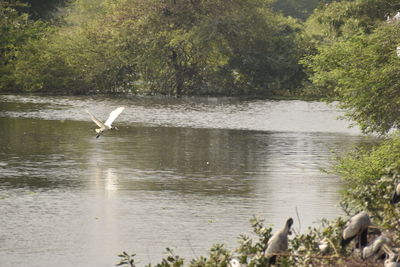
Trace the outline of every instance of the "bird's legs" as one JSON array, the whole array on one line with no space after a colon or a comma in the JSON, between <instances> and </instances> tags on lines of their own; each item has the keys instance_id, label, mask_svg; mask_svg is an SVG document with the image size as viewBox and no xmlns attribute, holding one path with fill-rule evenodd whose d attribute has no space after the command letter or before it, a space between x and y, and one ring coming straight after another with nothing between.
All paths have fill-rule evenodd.
<instances>
[{"instance_id":1,"label":"bird's legs","mask_svg":"<svg viewBox=\"0 0 400 267\"><path fill-rule=\"evenodd\" d=\"M358 241L356 245L356 249L357 248L361 249L367 245L367 239L368 229L363 230L361 233L360 232L357 236L357 241Z\"/></svg>"}]
</instances>

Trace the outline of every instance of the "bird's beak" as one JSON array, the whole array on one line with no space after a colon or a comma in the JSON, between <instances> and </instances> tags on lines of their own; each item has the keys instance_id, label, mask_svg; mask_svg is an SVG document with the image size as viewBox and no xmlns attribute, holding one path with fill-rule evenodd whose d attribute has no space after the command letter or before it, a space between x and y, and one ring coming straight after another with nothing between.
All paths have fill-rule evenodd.
<instances>
[{"instance_id":1,"label":"bird's beak","mask_svg":"<svg viewBox=\"0 0 400 267\"><path fill-rule=\"evenodd\" d=\"M115 130L120 130L116 127L114 127Z\"/></svg>"}]
</instances>

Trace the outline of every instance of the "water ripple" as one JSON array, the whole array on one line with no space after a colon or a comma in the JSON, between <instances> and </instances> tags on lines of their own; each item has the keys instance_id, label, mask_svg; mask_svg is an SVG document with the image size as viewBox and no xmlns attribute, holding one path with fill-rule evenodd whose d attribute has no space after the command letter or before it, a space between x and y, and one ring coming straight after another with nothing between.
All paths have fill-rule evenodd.
<instances>
[{"instance_id":1,"label":"water ripple","mask_svg":"<svg viewBox=\"0 0 400 267\"><path fill-rule=\"evenodd\" d=\"M351 122L336 119L342 116L343 112L337 109L334 104L327 104L322 102L304 101L243 100L231 98L188 98L184 99L168 98L146 98L142 97L122 98L90 97L54 97L18 96L2 95L0 101L4 103L0 109L0 116L9 117L37 118L48 120L71 120L88 121L88 115L83 111L86 107L100 119L105 120L112 109L123 104L126 108L118 119L118 123L122 125L143 125L173 127L208 128L223 129L238 129L281 132L330 132L352 134L358 135L361 131L357 128L349 128ZM5 105L8 103L15 103L12 105Z\"/></svg>"}]
</instances>

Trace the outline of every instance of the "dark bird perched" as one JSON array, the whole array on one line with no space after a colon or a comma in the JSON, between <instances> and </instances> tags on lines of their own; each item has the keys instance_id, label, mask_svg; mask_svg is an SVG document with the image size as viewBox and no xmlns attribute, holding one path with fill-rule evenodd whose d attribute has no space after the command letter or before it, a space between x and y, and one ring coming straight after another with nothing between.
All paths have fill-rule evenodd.
<instances>
[{"instance_id":1,"label":"dark bird perched","mask_svg":"<svg viewBox=\"0 0 400 267\"><path fill-rule=\"evenodd\" d=\"M281 253L287 251L288 247L288 236L290 233L290 229L293 224L293 218L288 218L283 228L272 235L268 242L268 246L265 252L265 257L269 260L269 264L275 264L277 255L275 254Z\"/></svg>"},{"instance_id":2,"label":"dark bird perched","mask_svg":"<svg viewBox=\"0 0 400 267\"><path fill-rule=\"evenodd\" d=\"M368 214L366 212L362 211L356 215L351 218L346 225L344 230L343 231L341 241L341 246L344 247L350 243L353 239L357 237L358 241L356 247L361 248L366 246L367 242L367 238L368 228L371 224L370 218Z\"/></svg>"},{"instance_id":3,"label":"dark bird perched","mask_svg":"<svg viewBox=\"0 0 400 267\"><path fill-rule=\"evenodd\" d=\"M397 185L395 191L392 198L390 202L391 204L395 204L399 202L400 200L400 183L398 184Z\"/></svg>"}]
</instances>

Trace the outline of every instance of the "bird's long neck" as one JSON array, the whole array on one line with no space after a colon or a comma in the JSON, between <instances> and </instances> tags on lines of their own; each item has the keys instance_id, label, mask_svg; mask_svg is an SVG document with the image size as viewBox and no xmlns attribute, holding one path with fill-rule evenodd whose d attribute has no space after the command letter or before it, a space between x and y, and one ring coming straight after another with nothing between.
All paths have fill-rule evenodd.
<instances>
[{"instance_id":1,"label":"bird's long neck","mask_svg":"<svg viewBox=\"0 0 400 267\"><path fill-rule=\"evenodd\" d=\"M288 224L284 224L286 225L282 228L281 232L286 235L288 235L290 230L290 228Z\"/></svg>"}]
</instances>

